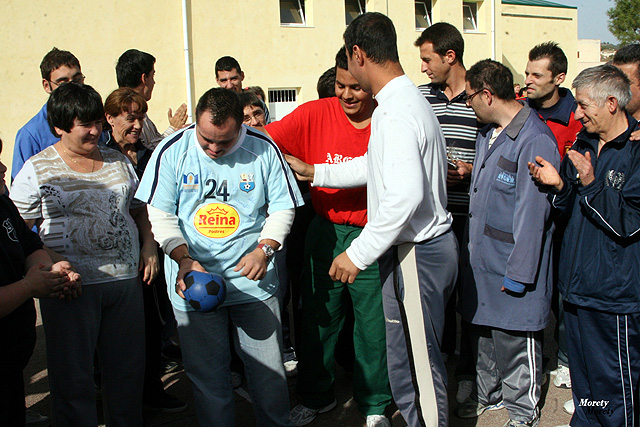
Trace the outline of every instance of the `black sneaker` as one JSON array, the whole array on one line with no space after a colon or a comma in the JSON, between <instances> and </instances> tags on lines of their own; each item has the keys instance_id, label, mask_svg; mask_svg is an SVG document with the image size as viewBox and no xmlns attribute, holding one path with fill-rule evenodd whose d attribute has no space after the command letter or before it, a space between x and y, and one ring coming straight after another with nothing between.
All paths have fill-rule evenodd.
<instances>
[{"instance_id":1,"label":"black sneaker","mask_svg":"<svg viewBox=\"0 0 640 427\"><path fill-rule=\"evenodd\" d=\"M170 394L163 391L163 392L150 398L143 400L143 408L149 410L157 411L167 413L177 413L185 411L188 407L187 403Z\"/></svg>"}]
</instances>

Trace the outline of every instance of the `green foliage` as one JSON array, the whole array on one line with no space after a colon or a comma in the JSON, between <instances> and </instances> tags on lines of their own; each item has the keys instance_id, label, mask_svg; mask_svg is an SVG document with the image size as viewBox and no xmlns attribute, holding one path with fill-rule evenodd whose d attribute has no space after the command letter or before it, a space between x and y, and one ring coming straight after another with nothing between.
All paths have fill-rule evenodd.
<instances>
[{"instance_id":1,"label":"green foliage","mask_svg":"<svg viewBox=\"0 0 640 427\"><path fill-rule=\"evenodd\" d=\"M634 43L640 41L640 0L615 0L615 5L607 11L609 22L608 26L610 31L618 40L622 44Z\"/></svg>"}]
</instances>

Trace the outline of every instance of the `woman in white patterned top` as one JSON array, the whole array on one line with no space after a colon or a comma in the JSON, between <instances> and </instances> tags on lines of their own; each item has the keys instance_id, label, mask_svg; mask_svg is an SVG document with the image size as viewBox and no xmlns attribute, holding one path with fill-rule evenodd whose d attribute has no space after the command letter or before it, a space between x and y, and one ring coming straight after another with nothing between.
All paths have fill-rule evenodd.
<instances>
[{"instance_id":1,"label":"woman in white patterned top","mask_svg":"<svg viewBox=\"0 0 640 427\"><path fill-rule=\"evenodd\" d=\"M38 225L43 244L68 258L83 277L83 295L76 300L49 300L40 302L46 338L53 425L97 425L93 376L93 356L97 348L102 376L103 406L107 425L143 425L141 400L144 369L144 325L141 286L138 277L139 268L144 281L151 281L158 272L157 252L144 204L132 198L139 182L129 160L119 152L98 145L104 113L101 97L92 87L69 83L53 92L47 104L49 124L53 133L61 137L60 141L29 159L14 181L10 195L28 226Z\"/></svg>"}]
</instances>

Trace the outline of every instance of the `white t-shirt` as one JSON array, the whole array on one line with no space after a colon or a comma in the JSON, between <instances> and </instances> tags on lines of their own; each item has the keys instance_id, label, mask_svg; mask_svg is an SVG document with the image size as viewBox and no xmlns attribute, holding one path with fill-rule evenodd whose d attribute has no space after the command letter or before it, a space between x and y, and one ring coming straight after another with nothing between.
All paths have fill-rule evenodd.
<instances>
[{"instance_id":1,"label":"white t-shirt","mask_svg":"<svg viewBox=\"0 0 640 427\"><path fill-rule=\"evenodd\" d=\"M139 183L130 161L118 151L99 146L104 161L101 169L91 173L80 173L71 169L60 156L54 147L50 146L28 160L13 182L10 195L24 219L35 219L39 226L39 233L46 246L67 258L82 276L83 285L102 283L133 278L138 275L139 249L138 229L129 211L144 204L132 198Z\"/></svg>"}]
</instances>

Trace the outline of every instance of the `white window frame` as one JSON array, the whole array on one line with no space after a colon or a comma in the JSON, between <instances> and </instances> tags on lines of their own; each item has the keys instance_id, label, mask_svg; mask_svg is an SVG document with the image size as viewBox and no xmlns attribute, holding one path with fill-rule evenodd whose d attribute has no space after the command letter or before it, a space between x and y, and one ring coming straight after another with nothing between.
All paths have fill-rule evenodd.
<instances>
[{"instance_id":1,"label":"white window frame","mask_svg":"<svg viewBox=\"0 0 640 427\"><path fill-rule=\"evenodd\" d=\"M280 26L307 26L307 22L305 12L305 0L284 0L288 3L294 3L294 6L297 2L297 11L302 21L301 23L295 22L282 22L282 4L283 0L279 1L280 11ZM292 9L287 9L290 10Z\"/></svg>"},{"instance_id":2,"label":"white window frame","mask_svg":"<svg viewBox=\"0 0 640 427\"><path fill-rule=\"evenodd\" d=\"M268 94L268 107L270 112L271 120L274 121L282 119L286 115L293 111L298 105L298 95L301 87L281 87L279 88L268 88L267 92Z\"/></svg>"},{"instance_id":3,"label":"white window frame","mask_svg":"<svg viewBox=\"0 0 640 427\"><path fill-rule=\"evenodd\" d=\"M426 19L427 23L427 27L423 27L418 25L417 18L416 21L416 30L423 30L432 25L432 16L431 14L433 10L433 4L431 0L428 0L424 1L415 1L413 6L417 9L419 6L423 7L426 14L422 15ZM431 7L427 7L427 1L428 1ZM417 16L417 12L416 14L413 16Z\"/></svg>"},{"instance_id":4,"label":"white window frame","mask_svg":"<svg viewBox=\"0 0 640 427\"><path fill-rule=\"evenodd\" d=\"M367 0L352 0L350 1L355 1L358 5L359 15L366 13L366 4ZM351 23L350 22L349 20L350 16L347 11L347 2L350 0L345 0L345 22L347 26Z\"/></svg>"},{"instance_id":5,"label":"white window frame","mask_svg":"<svg viewBox=\"0 0 640 427\"><path fill-rule=\"evenodd\" d=\"M478 21L478 2L463 2L463 32L479 32ZM464 24L470 23L473 28L466 28ZM465 16L465 10L468 10L470 19Z\"/></svg>"}]
</instances>

